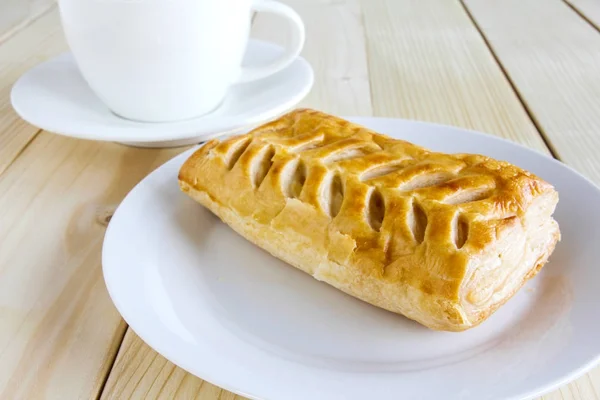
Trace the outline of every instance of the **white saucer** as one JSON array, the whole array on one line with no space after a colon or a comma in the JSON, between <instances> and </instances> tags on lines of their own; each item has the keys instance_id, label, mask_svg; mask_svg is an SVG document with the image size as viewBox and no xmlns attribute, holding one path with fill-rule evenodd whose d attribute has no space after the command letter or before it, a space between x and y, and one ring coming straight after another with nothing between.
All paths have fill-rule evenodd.
<instances>
[{"instance_id":1,"label":"white saucer","mask_svg":"<svg viewBox=\"0 0 600 400\"><path fill-rule=\"evenodd\" d=\"M144 341L174 363L205 380L252 399L321 400L362 400L383 398L433 400L516 400L538 396L575 378L600 361L600 320L597 316L600 299L600 229L600 191L592 183L562 163L515 144L490 136L445 126L383 118L355 118L356 122L381 132L428 147L434 151L480 153L514 163L553 183L561 196L555 215L563 236L543 270L482 325L462 333L434 332L401 316L370 306L288 265L242 238L206 209L181 192L177 182L178 169L193 150L184 153L157 169L132 190L114 213L105 236L102 259L105 282L113 302L128 324Z\"/></svg>"},{"instance_id":2,"label":"white saucer","mask_svg":"<svg viewBox=\"0 0 600 400\"><path fill-rule=\"evenodd\" d=\"M45 130L64 135L85 139L122 142L126 144L147 147L170 147L196 143L218 136L260 124L287 111L303 99L311 89L314 80L312 68L306 60L300 57L287 68L265 79L233 86L221 106L212 113L193 119L167 123L146 123L124 119L114 114L96 97L82 77L71 54L65 53L43 63L26 72L13 86L11 98L14 109L26 121ZM244 60L244 64L259 65L268 63L281 55L283 51L281 47L262 41L251 39Z\"/></svg>"}]
</instances>

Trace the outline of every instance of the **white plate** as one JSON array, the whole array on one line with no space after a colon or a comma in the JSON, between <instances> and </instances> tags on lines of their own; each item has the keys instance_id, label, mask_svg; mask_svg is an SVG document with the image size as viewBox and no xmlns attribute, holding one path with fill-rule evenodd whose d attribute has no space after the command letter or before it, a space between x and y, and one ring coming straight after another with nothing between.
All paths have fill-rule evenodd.
<instances>
[{"instance_id":1,"label":"white plate","mask_svg":"<svg viewBox=\"0 0 600 400\"><path fill-rule=\"evenodd\" d=\"M79 138L106 141L116 141L146 147L164 147L196 143L217 136L262 123L287 111L303 99L311 89L313 82L313 70L306 60L299 58L282 71L261 80L234 85L229 91L222 105L214 111L201 117L182 121L162 123L145 123L122 118L112 113L91 90L81 75L71 53L65 53L33 68L20 77L13 87L11 94L11 101L15 110L25 120L34 125L51 132ZM263 65L279 57L284 50L279 46L258 40L250 39L244 59L244 65Z\"/></svg>"},{"instance_id":2,"label":"white plate","mask_svg":"<svg viewBox=\"0 0 600 400\"><path fill-rule=\"evenodd\" d=\"M512 162L553 183L561 195L556 214L563 237L543 271L485 323L464 333L434 332L406 319L356 300L276 259L243 239L209 212L178 191L177 171L190 152L180 155L149 175L126 197L111 220L104 243L103 262L105 280L112 299L127 322L142 339L168 359L197 376L236 393L255 399L376 399L381 398L466 400L521 399L539 395L563 384L590 369L600 356L600 320L597 309L600 302L600 211L600 192L592 183L564 165L541 154L494 137L450 127L392 119L354 118L357 122L384 133L441 151L481 153Z\"/></svg>"}]
</instances>

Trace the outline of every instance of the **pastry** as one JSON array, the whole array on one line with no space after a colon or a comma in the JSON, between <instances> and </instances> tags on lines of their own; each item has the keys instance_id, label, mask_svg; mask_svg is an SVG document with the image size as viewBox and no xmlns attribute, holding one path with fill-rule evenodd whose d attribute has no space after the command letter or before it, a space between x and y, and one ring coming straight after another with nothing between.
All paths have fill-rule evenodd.
<instances>
[{"instance_id":1,"label":"pastry","mask_svg":"<svg viewBox=\"0 0 600 400\"><path fill-rule=\"evenodd\" d=\"M478 325L509 299L545 264L560 237L559 226L552 217L559 196L550 184L516 166L480 155L437 153L401 140L394 139L328 114L299 108L246 134L207 142L186 160L179 172L179 183L182 190L211 211L237 232L276 257L353 296L378 307L403 315L435 330L462 331Z\"/></svg>"}]
</instances>

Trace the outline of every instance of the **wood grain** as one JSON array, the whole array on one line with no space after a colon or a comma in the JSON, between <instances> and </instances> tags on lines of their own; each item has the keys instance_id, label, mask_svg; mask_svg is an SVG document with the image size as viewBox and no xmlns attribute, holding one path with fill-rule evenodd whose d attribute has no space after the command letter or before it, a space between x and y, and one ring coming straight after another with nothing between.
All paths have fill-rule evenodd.
<instances>
[{"instance_id":1,"label":"wood grain","mask_svg":"<svg viewBox=\"0 0 600 400\"><path fill-rule=\"evenodd\" d=\"M115 208L130 189L149 172L180 150L147 150L130 148L114 144L74 140L42 132L25 150L0 178L0 308L0 399L55 399L94 398L98 393L112 364L126 327L107 294L101 273L100 254L105 228Z\"/></svg>"},{"instance_id":2,"label":"wood grain","mask_svg":"<svg viewBox=\"0 0 600 400\"><path fill-rule=\"evenodd\" d=\"M13 109L10 100L10 92L13 84L22 74L32 67L66 49L66 45L62 33L57 10L53 10L37 20L26 29L22 30L0 46L0 175L8 167L23 149L40 130L20 119Z\"/></svg>"},{"instance_id":3,"label":"wood grain","mask_svg":"<svg viewBox=\"0 0 600 400\"><path fill-rule=\"evenodd\" d=\"M590 24L594 25L596 29L600 30L600 1L596 0L565 0L572 8L583 16Z\"/></svg>"}]
</instances>

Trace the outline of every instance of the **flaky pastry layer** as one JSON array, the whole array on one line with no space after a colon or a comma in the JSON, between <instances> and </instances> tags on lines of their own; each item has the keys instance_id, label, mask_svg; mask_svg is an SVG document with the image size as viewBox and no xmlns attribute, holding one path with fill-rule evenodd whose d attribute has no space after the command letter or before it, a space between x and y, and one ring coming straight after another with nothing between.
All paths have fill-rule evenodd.
<instances>
[{"instance_id":1,"label":"flaky pastry layer","mask_svg":"<svg viewBox=\"0 0 600 400\"><path fill-rule=\"evenodd\" d=\"M558 224L551 218L559 196L552 186L532 174L508 163L477 155L436 153L404 141L393 139L336 117L312 110L299 109L243 135L207 142L186 161L180 170L179 181L182 190L214 213L241 235L280 259L349 294L374 305L403 315L433 329L459 331L476 326L503 304L530 278L534 276L547 260L560 236Z\"/></svg>"}]
</instances>

